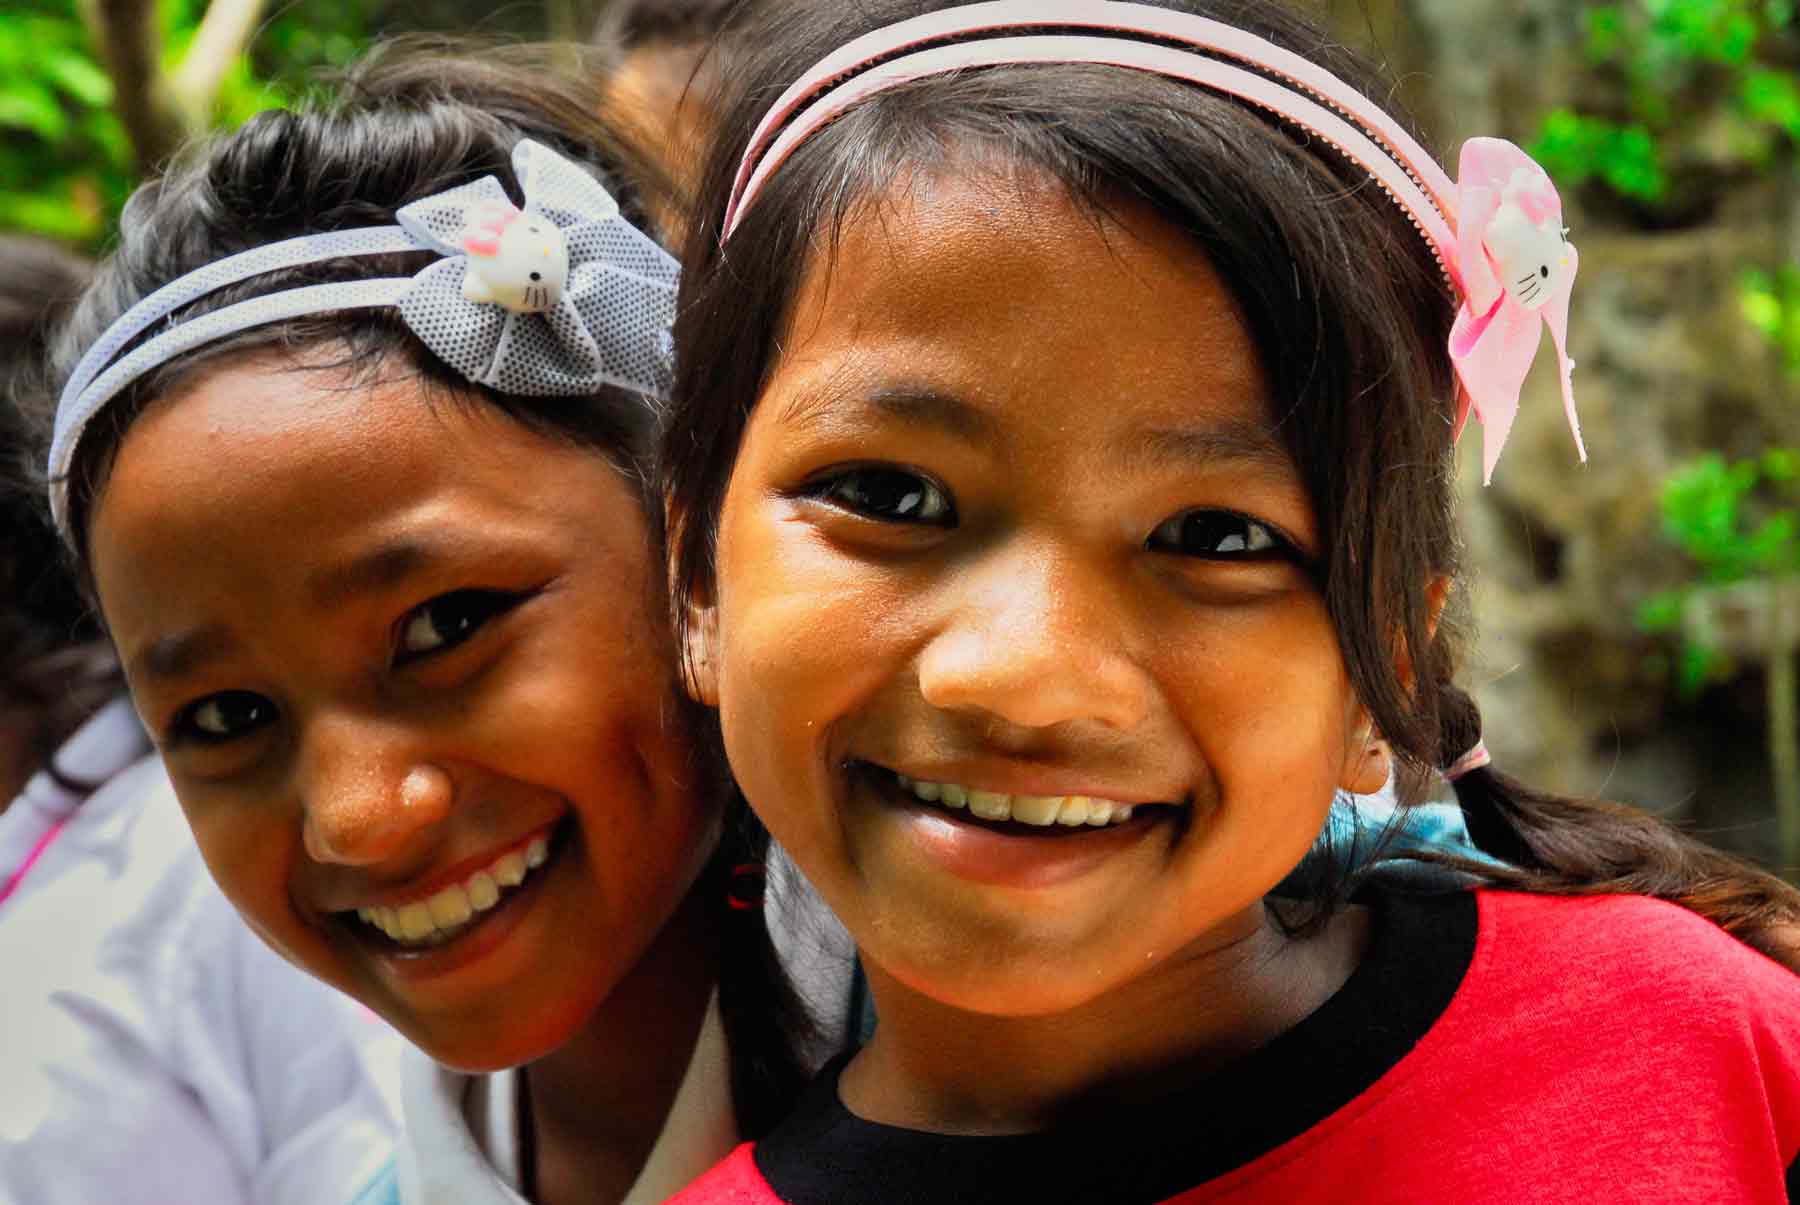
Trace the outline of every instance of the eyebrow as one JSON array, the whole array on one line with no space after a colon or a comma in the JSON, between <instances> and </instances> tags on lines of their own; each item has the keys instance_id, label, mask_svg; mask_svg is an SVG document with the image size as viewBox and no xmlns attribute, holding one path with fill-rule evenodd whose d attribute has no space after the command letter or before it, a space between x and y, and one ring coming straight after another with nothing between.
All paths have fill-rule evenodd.
<instances>
[{"instance_id":1,"label":"eyebrow","mask_svg":"<svg viewBox=\"0 0 1800 1205\"><path fill-rule=\"evenodd\" d=\"M133 666L150 679L160 681L174 680L190 676L209 663L221 659L232 650L234 642L228 630L221 625L208 624L158 638L133 659Z\"/></svg>"},{"instance_id":2,"label":"eyebrow","mask_svg":"<svg viewBox=\"0 0 1800 1205\"><path fill-rule=\"evenodd\" d=\"M441 556L442 550L430 542L411 537L402 537L383 544L342 565L321 571L308 577L305 588L307 595L322 608L339 604L356 595L378 593L394 586Z\"/></svg>"},{"instance_id":3,"label":"eyebrow","mask_svg":"<svg viewBox=\"0 0 1800 1205\"><path fill-rule=\"evenodd\" d=\"M998 430L994 418L960 397L924 384L896 383L869 389L859 388L856 384L831 381L815 389L801 391L788 401L780 415L781 424L809 428L824 428L830 425L833 411L846 405L872 408L890 418L910 426L935 428L970 443L993 436Z\"/></svg>"},{"instance_id":4,"label":"eyebrow","mask_svg":"<svg viewBox=\"0 0 1800 1205\"><path fill-rule=\"evenodd\" d=\"M1194 426L1154 428L1132 434L1112 449L1117 460L1132 467L1195 468L1234 464L1286 475L1296 468L1289 450L1265 424L1241 417L1203 419ZM781 422L807 428L829 428L833 411L844 406L867 406L908 425L937 428L970 443L993 436L999 427L991 415L961 397L927 385L904 383L862 390L853 383L830 382L792 397L782 410Z\"/></svg>"},{"instance_id":5,"label":"eyebrow","mask_svg":"<svg viewBox=\"0 0 1800 1205\"><path fill-rule=\"evenodd\" d=\"M1198 468L1235 464L1285 475L1295 474L1296 467L1290 452L1268 427L1245 418L1225 418L1190 427L1154 428L1132 435L1117 449L1120 459L1134 466Z\"/></svg>"}]
</instances>

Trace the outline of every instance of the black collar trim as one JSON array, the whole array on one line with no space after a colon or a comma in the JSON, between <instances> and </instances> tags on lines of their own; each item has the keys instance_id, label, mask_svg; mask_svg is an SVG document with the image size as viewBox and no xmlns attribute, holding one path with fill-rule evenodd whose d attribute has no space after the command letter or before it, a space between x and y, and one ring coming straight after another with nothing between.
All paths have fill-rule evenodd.
<instances>
[{"instance_id":1,"label":"black collar trim","mask_svg":"<svg viewBox=\"0 0 1800 1205\"><path fill-rule=\"evenodd\" d=\"M1301 1023L1244 1059L1159 1102L1153 1111L1068 1134L1057 1131L1018 1136L956 1137L907 1130L862 1120L843 1107L836 1086L848 1054L830 1063L806 1091L795 1114L754 1147L755 1163L777 1195L792 1205L931 1205L960 1200L1151 1205L1229 1172L1294 1139L1368 1090L1411 1050L1450 1005L1473 959L1478 928L1477 899L1472 891L1428 896L1393 893L1371 896L1375 932L1364 958L1343 987Z\"/></svg>"}]
</instances>

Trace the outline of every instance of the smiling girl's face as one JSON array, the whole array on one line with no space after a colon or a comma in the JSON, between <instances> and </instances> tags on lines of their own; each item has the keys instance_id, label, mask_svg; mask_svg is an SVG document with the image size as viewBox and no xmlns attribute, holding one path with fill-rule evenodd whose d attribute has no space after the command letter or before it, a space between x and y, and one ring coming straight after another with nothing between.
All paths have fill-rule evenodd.
<instances>
[{"instance_id":1,"label":"smiling girl's face","mask_svg":"<svg viewBox=\"0 0 1800 1205\"><path fill-rule=\"evenodd\" d=\"M688 781L687 746L674 722L665 644L653 622L644 523L632 489L603 455L538 435L484 403L426 399L411 373L368 387L331 370L301 370L275 352L233 359L156 402L131 428L95 512L90 543L98 591L141 715L156 739L210 869L250 924L291 961L365 1002L440 1061L472 1070L521 1063L565 1042L644 954L693 884L717 828Z\"/></svg>"},{"instance_id":2,"label":"smiling girl's face","mask_svg":"<svg viewBox=\"0 0 1800 1205\"><path fill-rule=\"evenodd\" d=\"M1177 959L1237 940L1263 925L1262 899L1306 854L1338 789L1375 791L1383 777L1310 569L1320 539L1304 487L1278 436L1258 357L1232 301L1202 255L1169 226L1126 204L1100 220L1039 179L975 175L913 181L860 208L802 283L782 355L750 419L718 521L716 591L694 619L701 695L718 706L731 765L751 801L883 973L951 1007L990 1014L1045 1014L1075 1007Z\"/></svg>"}]
</instances>

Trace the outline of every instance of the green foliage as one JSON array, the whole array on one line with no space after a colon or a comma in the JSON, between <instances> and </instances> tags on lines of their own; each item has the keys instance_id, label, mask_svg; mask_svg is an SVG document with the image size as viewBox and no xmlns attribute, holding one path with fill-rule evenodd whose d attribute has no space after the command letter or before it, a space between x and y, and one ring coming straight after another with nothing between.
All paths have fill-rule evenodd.
<instances>
[{"instance_id":1,"label":"green foliage","mask_svg":"<svg viewBox=\"0 0 1800 1205\"><path fill-rule=\"evenodd\" d=\"M1784 265L1774 271L1750 270L1745 272L1740 281L1740 296L1744 316L1780 353L1789 373L1800 379L1800 265Z\"/></svg>"},{"instance_id":2,"label":"green foliage","mask_svg":"<svg viewBox=\"0 0 1800 1205\"><path fill-rule=\"evenodd\" d=\"M105 240L134 181L132 146L112 108L113 88L71 0L9 0L0 13L0 228L29 231L92 249ZM249 52L232 65L223 80L210 118L218 128L232 128L265 108L285 106L308 90L320 70L345 66L367 45L377 17L374 0L297 0L282 7L262 28ZM146 0L157 3L168 63L176 63L189 45L206 10L206 0Z\"/></svg>"},{"instance_id":3,"label":"green foliage","mask_svg":"<svg viewBox=\"0 0 1800 1205\"><path fill-rule=\"evenodd\" d=\"M1645 631L1680 633L1682 644L1678 686L1685 695L1695 694L1706 682L1727 677L1736 670L1731 658L1699 637L1688 622L1690 604L1696 591L1800 575L1800 450L1776 447L1753 459L1730 461L1713 452L1673 474L1665 483L1661 498L1664 536L1685 554L1697 573L1692 581L1654 596L1639 607L1636 620Z\"/></svg>"},{"instance_id":4,"label":"green foliage","mask_svg":"<svg viewBox=\"0 0 1800 1205\"><path fill-rule=\"evenodd\" d=\"M1722 120L1735 155L1749 166L1762 166L1783 149L1800 145L1800 85L1775 53L1775 43L1796 31L1794 0L1619 0L1585 5L1583 53L1610 95L1582 107L1561 107L1551 111L1530 150L1562 182L1573 187L1595 179L1617 195L1654 207L1670 196L1671 159L1679 156L1685 135Z\"/></svg>"},{"instance_id":5,"label":"green foliage","mask_svg":"<svg viewBox=\"0 0 1800 1205\"><path fill-rule=\"evenodd\" d=\"M103 232L130 185L130 147L123 128L109 108L113 95L112 82L92 56L86 34L69 3L16 0L0 11L0 227L29 230L71 242L93 243Z\"/></svg>"},{"instance_id":6,"label":"green foliage","mask_svg":"<svg viewBox=\"0 0 1800 1205\"><path fill-rule=\"evenodd\" d=\"M1596 176L1618 194L1650 202L1660 200L1668 190L1667 176L1650 129L1639 123L1621 125L1607 119L1583 115L1568 107L1558 107L1547 116L1542 130L1532 149L1533 156L1555 178L1574 185Z\"/></svg>"}]
</instances>

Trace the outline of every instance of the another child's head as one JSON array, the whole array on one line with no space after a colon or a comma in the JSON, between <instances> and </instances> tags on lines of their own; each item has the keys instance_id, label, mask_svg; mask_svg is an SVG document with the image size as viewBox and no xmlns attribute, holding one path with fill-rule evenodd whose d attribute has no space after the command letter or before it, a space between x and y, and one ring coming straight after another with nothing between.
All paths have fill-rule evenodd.
<instances>
[{"instance_id":1,"label":"another child's head","mask_svg":"<svg viewBox=\"0 0 1800 1205\"><path fill-rule=\"evenodd\" d=\"M717 119L715 95L733 60L731 45L742 33L733 20L743 0L613 0L606 7L592 41L598 50L614 61L606 82L607 94L635 138L663 169L680 194L654 211L669 229L683 228Z\"/></svg>"},{"instance_id":2,"label":"another child's head","mask_svg":"<svg viewBox=\"0 0 1800 1205\"><path fill-rule=\"evenodd\" d=\"M152 363L74 434L59 420L63 528L89 575L141 715L155 738L212 873L253 927L294 963L366 1002L439 1060L474 1069L526 1062L565 1041L656 944L717 842L718 822L690 775L642 505L640 465L650 434L676 264L627 222L640 219L636 169L610 136L592 87L547 65L495 59L378 62L350 81L343 100L313 111L264 113L132 198L114 254L64 335L64 374L135 306L172 282L189 303L106 356L84 398L143 356ZM558 300L533 257L517 290L483 260L567 244L569 270ZM229 256L255 252L286 263L203 293L191 273L234 278ZM165 356L154 341L205 331L214 322L234 331ZM291 240L346 231L323 253ZM504 240L514 225L532 235L516 248Z\"/></svg>"},{"instance_id":3,"label":"another child's head","mask_svg":"<svg viewBox=\"0 0 1800 1205\"><path fill-rule=\"evenodd\" d=\"M27 397L41 387L47 330L86 285L93 267L88 260L47 240L14 235L0 237L0 596L0 647L8 650L0 674L0 809L6 804L80 722L118 689L112 659L86 611L77 588L58 560L56 536L42 512L41 493L24 458L28 444Z\"/></svg>"},{"instance_id":4,"label":"another child's head","mask_svg":"<svg viewBox=\"0 0 1800 1205\"><path fill-rule=\"evenodd\" d=\"M1447 348L1458 298L1420 221L1444 222L1426 199L1403 207L1374 172L1402 173L1380 148L1355 162L1322 133L1337 119L1321 104L1305 129L1214 87L1113 64L1166 40L1157 34L1058 28L1059 13L1091 20L1112 4L969 9L1040 26L983 33L977 22L866 52L854 39L949 3L878 2L797 9L732 99L689 244L665 470L675 586L698 695L718 707L725 749L747 796L885 973L964 1009L1026 1013L1073 1007L1188 952L1253 931L1267 895L1308 851L1336 791L1378 787L1390 754L1413 775L1452 765L1479 739L1479 715L1453 680L1458 647L1442 616L1459 554L1451 491L1458 381ZM1151 7L1212 18L1308 59L1366 97L1387 92L1355 57L1280 4L1166 0ZM1620 879L1572 822L1539 884ZM1030 62L1032 33L1092 36L1098 62ZM1214 50L1208 71L1254 98L1280 73ZM1020 36L1001 66L982 43ZM817 88L772 100L810 72Z\"/></svg>"}]
</instances>

